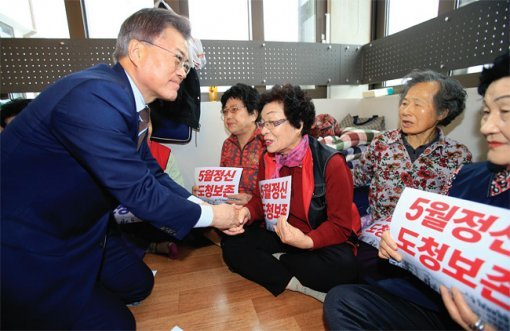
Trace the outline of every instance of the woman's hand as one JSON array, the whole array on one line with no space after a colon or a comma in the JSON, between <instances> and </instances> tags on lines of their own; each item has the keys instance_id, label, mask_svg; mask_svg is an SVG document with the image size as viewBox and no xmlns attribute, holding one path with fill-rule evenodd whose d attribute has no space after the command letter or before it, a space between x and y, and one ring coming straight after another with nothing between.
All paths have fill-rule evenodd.
<instances>
[{"instance_id":1,"label":"woman's hand","mask_svg":"<svg viewBox=\"0 0 510 331\"><path fill-rule=\"evenodd\" d=\"M228 195L227 198L228 198L227 203L231 204L240 205L245 205L251 200L252 196L251 194L245 193L240 193L236 194Z\"/></svg>"},{"instance_id":2,"label":"woman's hand","mask_svg":"<svg viewBox=\"0 0 510 331\"><path fill-rule=\"evenodd\" d=\"M380 258L387 259L393 259L399 262L403 259L400 253L398 253L398 247L395 241L391 238L390 232L391 231L387 230L383 232L379 246L379 250L378 254Z\"/></svg>"},{"instance_id":3,"label":"woman's hand","mask_svg":"<svg viewBox=\"0 0 510 331\"><path fill-rule=\"evenodd\" d=\"M308 249L313 248L313 240L309 236L305 235L302 231L295 227L289 224L286 219L285 215L282 215L278 220L276 225L274 229L276 233L279 237L283 243L299 248L304 249Z\"/></svg>"},{"instance_id":4,"label":"woman's hand","mask_svg":"<svg viewBox=\"0 0 510 331\"><path fill-rule=\"evenodd\" d=\"M226 230L223 230L224 233L231 236L238 235L245 232L244 227L243 225L239 225L241 226L231 228Z\"/></svg>"},{"instance_id":5,"label":"woman's hand","mask_svg":"<svg viewBox=\"0 0 510 331\"><path fill-rule=\"evenodd\" d=\"M250 220L251 216L249 211L247 208L240 206L234 205L235 210L237 214L237 216L236 217L240 225L232 227L223 231L225 234L230 235L236 235L240 234L244 232L244 225Z\"/></svg>"},{"instance_id":6,"label":"woman's hand","mask_svg":"<svg viewBox=\"0 0 510 331\"><path fill-rule=\"evenodd\" d=\"M496 329L491 325L480 321L479 317L476 315L466 303L461 292L456 287L452 287L450 292L445 286L441 285L440 288L441 297L452 319L457 323L465 330L479 330L483 329L485 331L496 331Z\"/></svg>"},{"instance_id":7,"label":"woman's hand","mask_svg":"<svg viewBox=\"0 0 510 331\"><path fill-rule=\"evenodd\" d=\"M195 185L193 186L192 187L192 195L197 196L198 198L199 188L199 187Z\"/></svg>"}]
</instances>

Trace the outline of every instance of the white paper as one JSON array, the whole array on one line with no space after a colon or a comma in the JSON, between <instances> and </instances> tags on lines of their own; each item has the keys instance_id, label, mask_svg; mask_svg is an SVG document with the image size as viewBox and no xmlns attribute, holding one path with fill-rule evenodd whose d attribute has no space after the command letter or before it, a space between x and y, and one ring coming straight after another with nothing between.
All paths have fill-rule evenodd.
<instances>
[{"instance_id":1,"label":"white paper","mask_svg":"<svg viewBox=\"0 0 510 331\"><path fill-rule=\"evenodd\" d=\"M197 167L195 170L195 185L198 186L199 191L197 196L203 200L211 204L220 204L225 202L228 200L227 196L233 194L238 194L239 190L239 184L243 168L227 167Z\"/></svg>"},{"instance_id":2,"label":"white paper","mask_svg":"<svg viewBox=\"0 0 510 331\"><path fill-rule=\"evenodd\" d=\"M459 289L470 306L483 320L492 324L499 330L510 330L510 210L418 190L406 188L402 194L394 212L390 226L391 237L399 244L399 251L403 256L403 260L399 265L415 275L438 292L440 284L449 288L453 286Z\"/></svg>"},{"instance_id":3,"label":"white paper","mask_svg":"<svg viewBox=\"0 0 510 331\"><path fill-rule=\"evenodd\" d=\"M284 177L273 179L263 180L259 182L259 190L263 205L266 224L266 229L273 231L278 219L282 215L288 217L290 207L291 185L291 176Z\"/></svg>"}]
</instances>

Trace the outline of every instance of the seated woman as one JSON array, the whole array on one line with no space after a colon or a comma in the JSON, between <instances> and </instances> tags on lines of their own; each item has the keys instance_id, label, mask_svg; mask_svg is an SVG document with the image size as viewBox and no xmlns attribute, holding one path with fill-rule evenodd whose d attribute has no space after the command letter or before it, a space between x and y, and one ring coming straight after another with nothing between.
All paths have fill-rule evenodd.
<instances>
[{"instance_id":1,"label":"seated woman","mask_svg":"<svg viewBox=\"0 0 510 331\"><path fill-rule=\"evenodd\" d=\"M353 195L352 176L341 154L319 143L308 134L316 116L313 103L298 86L285 85L277 86L261 96L259 107L262 119L258 124L265 141L267 149L259 165L259 180L291 176L291 185L292 189L288 219L281 217L275 227L275 232L266 230L259 220L264 220L264 211L258 185L252 198L247 205L240 210L240 217L248 223L243 234L224 238L222 245L224 260L231 270L263 286L276 296L286 289L301 292L322 301L329 289L338 284L352 282L357 277L352 231L354 223L359 225L359 216L352 201ZM325 198L322 202L322 212L317 209L317 202L314 193L314 183L325 182ZM314 167L319 167L319 160L325 160L321 173L323 178L314 177Z\"/></svg>"},{"instance_id":2,"label":"seated woman","mask_svg":"<svg viewBox=\"0 0 510 331\"><path fill-rule=\"evenodd\" d=\"M222 120L226 129L230 132L230 136L223 142L221 153L220 167L237 167L243 169L239 184L239 193L228 195L227 203L239 205L245 205L251 198L257 182L259 160L265 149L263 138L256 124L260 113L257 108L257 104L259 99L259 93L254 87L239 83L226 90L221 98L222 109L220 111ZM204 235L215 244L220 245L222 234L214 229L206 229ZM198 186L193 186L192 191L194 195L198 195Z\"/></svg>"},{"instance_id":3,"label":"seated woman","mask_svg":"<svg viewBox=\"0 0 510 331\"><path fill-rule=\"evenodd\" d=\"M361 158L359 166L353 168L353 177L355 187L370 185L369 195L370 215L372 220L390 217L404 188L409 187L438 193L451 175L461 164L471 161L471 154L466 146L446 137L438 126L446 126L464 110L466 94L459 82L453 79L432 71L416 71L410 73L402 91L399 109L400 129L385 132L374 139Z\"/></svg>"},{"instance_id":4,"label":"seated woman","mask_svg":"<svg viewBox=\"0 0 510 331\"><path fill-rule=\"evenodd\" d=\"M467 305L461 293L455 288L451 288L451 294L443 285L440 290L441 296L419 281L411 282L405 279L406 271L401 269L402 278L387 279L372 285L344 285L336 287L328 293L324 307L325 320L329 328L355 330L378 329L457 329L461 327L466 330L480 331L484 330L489 331L496 330L493 326L481 320ZM482 72L478 91L484 98L480 132L486 137L489 149L487 156L488 162L466 165L462 166L452 180L448 195L508 209L510 205L510 96L509 51L495 60L493 67ZM400 261L401 257L395 242L387 231L382 234L378 256L385 259L391 258ZM428 303L415 300L416 296L429 297Z\"/></svg>"},{"instance_id":5,"label":"seated woman","mask_svg":"<svg viewBox=\"0 0 510 331\"><path fill-rule=\"evenodd\" d=\"M246 204L251 198L257 182L258 169L258 165L261 154L265 151L264 141L259 129L257 128L256 123L259 117L259 111L257 108L257 103L259 99L259 94L255 88L244 84L238 83L229 89L222 95L221 100L222 107L221 112L221 118L224 122L225 128L230 132L230 136L225 140L222 147L220 163L220 167L236 167L243 168L239 185L239 193L228 196L229 200L226 202L241 205ZM197 194L198 187L193 186L193 195Z\"/></svg>"}]
</instances>

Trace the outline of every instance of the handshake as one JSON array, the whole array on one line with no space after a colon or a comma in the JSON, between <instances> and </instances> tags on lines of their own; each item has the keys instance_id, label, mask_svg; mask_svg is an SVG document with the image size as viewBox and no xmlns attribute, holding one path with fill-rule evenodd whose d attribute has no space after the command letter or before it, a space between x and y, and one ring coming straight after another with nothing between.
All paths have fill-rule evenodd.
<instances>
[{"instance_id":1,"label":"handshake","mask_svg":"<svg viewBox=\"0 0 510 331\"><path fill-rule=\"evenodd\" d=\"M244 232L244 225L250 218L250 214L248 209L239 205L225 204L211 206L213 210L213 218L211 226L223 231L225 233L229 235L235 235L240 234Z\"/></svg>"}]
</instances>

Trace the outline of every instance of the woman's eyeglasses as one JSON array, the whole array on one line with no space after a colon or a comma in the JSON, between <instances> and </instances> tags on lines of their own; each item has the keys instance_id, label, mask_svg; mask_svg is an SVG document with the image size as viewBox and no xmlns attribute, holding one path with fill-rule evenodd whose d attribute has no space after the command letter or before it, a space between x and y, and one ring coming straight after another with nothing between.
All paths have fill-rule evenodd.
<instances>
[{"instance_id":1,"label":"woman's eyeglasses","mask_svg":"<svg viewBox=\"0 0 510 331\"><path fill-rule=\"evenodd\" d=\"M258 128L262 129L263 128L265 127L266 128L269 130L271 130L287 121L287 119L279 119L281 120L271 121L260 121L256 123Z\"/></svg>"},{"instance_id":2,"label":"woman's eyeglasses","mask_svg":"<svg viewBox=\"0 0 510 331\"><path fill-rule=\"evenodd\" d=\"M235 115L240 110L244 108L245 108L245 106L241 106L237 105L239 106L233 106L229 108L225 108L221 110L220 109L221 117L222 119L230 113L230 114Z\"/></svg>"}]
</instances>

